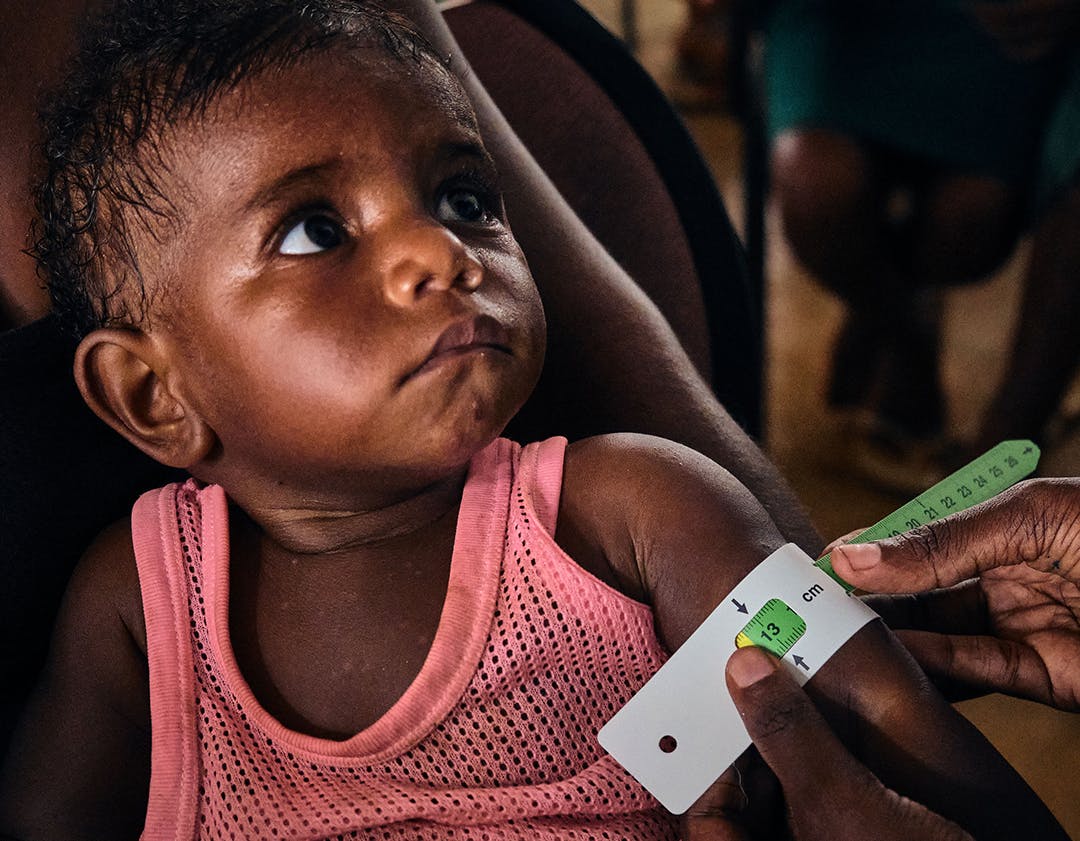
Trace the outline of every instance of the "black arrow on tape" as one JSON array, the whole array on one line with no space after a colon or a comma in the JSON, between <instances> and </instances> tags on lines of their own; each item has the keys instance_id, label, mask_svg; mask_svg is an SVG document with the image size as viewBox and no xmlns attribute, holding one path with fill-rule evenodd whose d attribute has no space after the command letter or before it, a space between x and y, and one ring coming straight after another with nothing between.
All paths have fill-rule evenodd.
<instances>
[{"instance_id":1,"label":"black arrow on tape","mask_svg":"<svg viewBox=\"0 0 1080 841\"><path fill-rule=\"evenodd\" d=\"M801 667L805 670L809 671L809 667L800 655L793 655L793 659L796 665Z\"/></svg>"},{"instance_id":2,"label":"black arrow on tape","mask_svg":"<svg viewBox=\"0 0 1080 841\"><path fill-rule=\"evenodd\" d=\"M736 607L739 612L744 614L748 613L747 607L743 604L734 599L731 600Z\"/></svg>"}]
</instances>

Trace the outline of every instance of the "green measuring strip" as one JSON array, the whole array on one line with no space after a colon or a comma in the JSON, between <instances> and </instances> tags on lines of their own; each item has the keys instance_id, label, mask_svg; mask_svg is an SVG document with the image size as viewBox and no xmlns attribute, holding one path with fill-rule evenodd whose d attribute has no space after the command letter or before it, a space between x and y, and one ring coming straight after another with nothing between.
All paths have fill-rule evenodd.
<instances>
[{"instance_id":1,"label":"green measuring strip","mask_svg":"<svg viewBox=\"0 0 1080 841\"><path fill-rule=\"evenodd\" d=\"M869 542L897 535L988 500L1034 471L1040 456L1040 449L1030 440L1012 440L1002 442L884 518L848 542L855 543ZM830 553L814 563L850 592L854 587L841 579L833 570Z\"/></svg>"},{"instance_id":2,"label":"green measuring strip","mask_svg":"<svg viewBox=\"0 0 1080 841\"><path fill-rule=\"evenodd\" d=\"M782 657L805 632L807 626L804 620L781 599L773 598L766 602L760 610L753 616L736 637L736 647L742 648L754 645L765 648L778 657Z\"/></svg>"},{"instance_id":3,"label":"green measuring strip","mask_svg":"<svg viewBox=\"0 0 1080 841\"><path fill-rule=\"evenodd\" d=\"M851 543L868 542L894 536L988 500L1033 472L1039 460L1040 450L1033 442L1026 440L1012 440L1001 443L958 470L852 539ZM806 622L780 599L774 598L766 602L753 616L736 637L736 647L759 645L781 658L806 631ZM841 579L832 568L830 553L814 563L849 592L855 588Z\"/></svg>"}]
</instances>

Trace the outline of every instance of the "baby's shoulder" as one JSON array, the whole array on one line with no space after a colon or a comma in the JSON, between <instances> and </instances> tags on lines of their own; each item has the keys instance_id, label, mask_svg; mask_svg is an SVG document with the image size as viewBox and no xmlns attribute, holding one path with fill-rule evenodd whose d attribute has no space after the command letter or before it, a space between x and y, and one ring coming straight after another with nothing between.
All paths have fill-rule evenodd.
<instances>
[{"instance_id":1,"label":"baby's shoulder","mask_svg":"<svg viewBox=\"0 0 1080 841\"><path fill-rule=\"evenodd\" d=\"M783 542L764 508L748 489L724 468L692 449L659 437L635 434L611 434L578 441L567 447L558 531L586 550L605 559L624 593L654 604L659 582L685 580L688 588L698 575L714 576L717 568L745 568L745 562L733 562L734 557L761 560L762 547L778 545Z\"/></svg>"},{"instance_id":2,"label":"baby's shoulder","mask_svg":"<svg viewBox=\"0 0 1080 841\"><path fill-rule=\"evenodd\" d=\"M5 765L2 817L6 830L17 837L75 838L136 837L145 812L149 780L151 731L148 669L138 584L130 526L119 522L103 531L87 550L72 575L56 621L48 658L36 689L26 705Z\"/></svg>"},{"instance_id":3,"label":"baby's shoulder","mask_svg":"<svg viewBox=\"0 0 1080 841\"><path fill-rule=\"evenodd\" d=\"M642 433L619 432L598 435L571 442L567 445L566 458L568 466L573 462L588 465L590 469L621 468L624 478L628 471L639 473L643 471L653 474L670 471L683 472L688 471L709 474L716 470L726 475L731 475L710 459L687 446L665 438Z\"/></svg>"},{"instance_id":4,"label":"baby's shoulder","mask_svg":"<svg viewBox=\"0 0 1080 841\"><path fill-rule=\"evenodd\" d=\"M754 498L741 482L714 461L685 445L654 436L634 433L616 433L592 437L569 444L566 451L563 494L571 503L597 507L609 515L621 511L632 523L636 518L650 522L661 508L671 514L674 508L684 507L690 510L702 505L711 510L723 509L729 502Z\"/></svg>"}]
</instances>

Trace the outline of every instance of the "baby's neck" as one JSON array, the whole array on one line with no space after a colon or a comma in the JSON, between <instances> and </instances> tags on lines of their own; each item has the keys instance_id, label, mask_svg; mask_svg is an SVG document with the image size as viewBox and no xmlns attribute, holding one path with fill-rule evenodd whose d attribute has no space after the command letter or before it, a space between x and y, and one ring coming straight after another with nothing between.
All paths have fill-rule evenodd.
<instances>
[{"instance_id":1,"label":"baby's neck","mask_svg":"<svg viewBox=\"0 0 1080 841\"><path fill-rule=\"evenodd\" d=\"M366 550L377 552L388 543L408 542L410 535L421 535L433 524L459 505L465 478L463 471L413 493L379 506L342 505L322 500L281 499L275 495L245 495L234 500L252 524L263 533L265 539L291 555L325 555L362 553Z\"/></svg>"},{"instance_id":2,"label":"baby's neck","mask_svg":"<svg viewBox=\"0 0 1080 841\"><path fill-rule=\"evenodd\" d=\"M456 482L379 511L347 511L318 508L273 508L258 512L258 523L234 505L229 517L229 624L232 645L240 671L262 705L286 727L323 738L345 739L371 725L389 710L416 678L434 640L447 594L461 490Z\"/></svg>"}]
</instances>

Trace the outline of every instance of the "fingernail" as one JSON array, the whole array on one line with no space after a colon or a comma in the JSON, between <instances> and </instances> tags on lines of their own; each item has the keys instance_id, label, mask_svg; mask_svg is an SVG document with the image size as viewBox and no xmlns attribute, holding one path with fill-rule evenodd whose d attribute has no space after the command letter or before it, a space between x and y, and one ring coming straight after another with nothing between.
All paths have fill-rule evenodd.
<instances>
[{"instance_id":1,"label":"fingernail","mask_svg":"<svg viewBox=\"0 0 1080 841\"><path fill-rule=\"evenodd\" d=\"M872 568L881 562L881 550L876 544L870 543L867 544L846 544L834 550L834 555L843 555L851 569L858 571Z\"/></svg>"},{"instance_id":2,"label":"fingernail","mask_svg":"<svg viewBox=\"0 0 1080 841\"><path fill-rule=\"evenodd\" d=\"M763 650L755 646L739 650L729 659L728 671L734 682L740 687L745 688L769 676L775 669L776 665L774 660Z\"/></svg>"}]
</instances>

